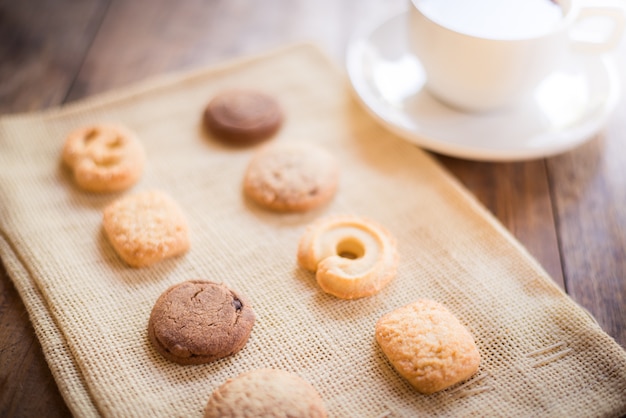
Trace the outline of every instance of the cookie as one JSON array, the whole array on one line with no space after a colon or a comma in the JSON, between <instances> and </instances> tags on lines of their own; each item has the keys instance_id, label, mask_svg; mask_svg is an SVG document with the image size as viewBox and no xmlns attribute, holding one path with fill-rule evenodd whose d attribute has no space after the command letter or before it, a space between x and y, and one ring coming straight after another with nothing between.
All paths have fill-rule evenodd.
<instances>
[{"instance_id":1,"label":"cookie","mask_svg":"<svg viewBox=\"0 0 626 418\"><path fill-rule=\"evenodd\" d=\"M255 315L251 305L244 296L231 290L225 285L203 280L191 280L169 287L156 301L151 312L148 325L148 337L155 349L166 359L176 363L186 365L208 363L235 354L245 346L255 322Z\"/></svg>"},{"instance_id":2,"label":"cookie","mask_svg":"<svg viewBox=\"0 0 626 418\"><path fill-rule=\"evenodd\" d=\"M182 254L188 250L190 245L188 227L184 214L175 201L163 192L157 191L146 191L123 197L116 200L110 204L104 209L103 222L104 231L107 238L121 258L132 267L141 267L148 266L164 259Z\"/></svg>"},{"instance_id":3,"label":"cookie","mask_svg":"<svg viewBox=\"0 0 626 418\"><path fill-rule=\"evenodd\" d=\"M262 207L281 212L302 212L316 208L328 202L335 195L338 185L339 169L335 158L324 149L309 143L297 142L295 143L277 143L262 148L253 156L245 172L243 183L243 188L246 195Z\"/></svg>"},{"instance_id":4,"label":"cookie","mask_svg":"<svg viewBox=\"0 0 626 418\"><path fill-rule=\"evenodd\" d=\"M375 337L383 352L397 372L409 382L418 391L424 394L431 394L442 390L467 379L477 372L480 362L480 353L469 330L444 306L436 301L422 299L393 311L378 319L375 329Z\"/></svg>"},{"instance_id":5,"label":"cookie","mask_svg":"<svg viewBox=\"0 0 626 418\"><path fill-rule=\"evenodd\" d=\"M384 228L372 220L360 217L332 215L315 221L307 227L299 242L297 258L300 266L305 269L316 273L316 280L323 291L343 299L353 299L375 295L395 277L399 258L395 238Z\"/></svg>"},{"instance_id":6,"label":"cookie","mask_svg":"<svg viewBox=\"0 0 626 418\"><path fill-rule=\"evenodd\" d=\"M286 417L297 418L322 418L327 416L324 402L314 387L294 373L272 369L257 369L228 380L215 390L209 399L204 411L204 418L236 418L253 417L282 418Z\"/></svg>"},{"instance_id":7,"label":"cookie","mask_svg":"<svg viewBox=\"0 0 626 418\"><path fill-rule=\"evenodd\" d=\"M133 133L124 127L115 125L96 124L78 129L70 133L66 139L62 153L62 158L65 164L71 169L76 184L86 191L103 193L121 191L127 189L136 183L142 174L145 162L145 153L141 144Z\"/></svg>"},{"instance_id":8,"label":"cookie","mask_svg":"<svg viewBox=\"0 0 626 418\"><path fill-rule=\"evenodd\" d=\"M207 129L218 138L234 144L243 145L254 144L269 138L275 134L281 126L283 121L283 110L275 98L267 94L258 91L243 89L225 90L217 95L209 102L204 112L204 122Z\"/></svg>"}]
</instances>

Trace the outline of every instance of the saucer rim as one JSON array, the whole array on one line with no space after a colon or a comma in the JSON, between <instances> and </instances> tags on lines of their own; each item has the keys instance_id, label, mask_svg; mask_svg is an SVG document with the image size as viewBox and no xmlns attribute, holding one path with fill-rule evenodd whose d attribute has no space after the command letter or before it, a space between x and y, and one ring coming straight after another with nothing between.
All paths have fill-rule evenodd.
<instances>
[{"instance_id":1,"label":"saucer rim","mask_svg":"<svg viewBox=\"0 0 626 418\"><path fill-rule=\"evenodd\" d=\"M615 60L606 54L585 57L584 59L597 60L605 70L608 88L608 92L603 98L600 114L590 118L588 113L583 114L572 127L558 131L554 138L558 135L569 134L572 139L565 141L557 141L541 147L515 147L504 149L495 149L478 145L459 144L436 138L418 129L410 130L396 124L377 112L374 106L367 101L363 89L375 100L376 92L365 80L365 70L361 64L364 50L371 41L372 36L384 26L395 20L406 16L410 10L404 10L387 16L352 38L348 43L345 56L345 66L352 90L367 113L397 136L427 150L446 156L477 161L500 162L510 162L530 160L554 156L573 149L593 139L602 129L622 98L621 80ZM585 76L589 78L589 72L584 72ZM539 134L549 134L548 130ZM472 113L463 113L471 117ZM425 87L421 86L419 92ZM442 103L434 97L435 101ZM418 58L413 56L418 62Z\"/></svg>"}]
</instances>

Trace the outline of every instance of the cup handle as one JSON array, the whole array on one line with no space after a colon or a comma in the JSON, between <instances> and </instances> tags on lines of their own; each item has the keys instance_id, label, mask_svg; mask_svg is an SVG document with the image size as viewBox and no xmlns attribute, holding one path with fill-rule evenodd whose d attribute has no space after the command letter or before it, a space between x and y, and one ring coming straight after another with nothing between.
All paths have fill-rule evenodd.
<instances>
[{"instance_id":1,"label":"cup handle","mask_svg":"<svg viewBox=\"0 0 626 418\"><path fill-rule=\"evenodd\" d=\"M603 18L613 23L610 33L607 34L604 39L598 40L591 40L573 37L570 32L570 38L574 49L584 52L603 53L608 52L616 48L620 41L626 25L626 15L624 10L619 7L585 7L580 10L574 26L578 25L583 21L590 18Z\"/></svg>"}]
</instances>

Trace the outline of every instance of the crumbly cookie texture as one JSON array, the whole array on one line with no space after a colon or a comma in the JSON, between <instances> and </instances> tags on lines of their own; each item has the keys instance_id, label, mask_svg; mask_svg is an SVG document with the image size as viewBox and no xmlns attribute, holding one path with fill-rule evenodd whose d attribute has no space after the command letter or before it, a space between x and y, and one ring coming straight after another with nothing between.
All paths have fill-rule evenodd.
<instances>
[{"instance_id":1,"label":"crumbly cookie texture","mask_svg":"<svg viewBox=\"0 0 626 418\"><path fill-rule=\"evenodd\" d=\"M316 220L307 227L299 242L297 258L299 265L303 268L316 273L316 280L323 291L343 299L353 299L374 295L387 285L396 275L399 258L396 241L388 231L377 223L367 218L344 215L333 215Z\"/></svg>"},{"instance_id":2,"label":"crumbly cookie texture","mask_svg":"<svg viewBox=\"0 0 626 418\"><path fill-rule=\"evenodd\" d=\"M313 386L296 374L285 371L273 369L257 369L228 380L215 390L209 399L204 411L204 418L251 418L256 417L279 418L289 417L294 418L323 418L327 416L323 400Z\"/></svg>"},{"instance_id":3,"label":"crumbly cookie texture","mask_svg":"<svg viewBox=\"0 0 626 418\"><path fill-rule=\"evenodd\" d=\"M189 249L190 245L188 225L183 212L172 198L160 191L145 191L117 199L104 209L103 222L104 231L110 243L123 260L132 267L141 267L148 266L167 258L181 255Z\"/></svg>"},{"instance_id":4,"label":"crumbly cookie texture","mask_svg":"<svg viewBox=\"0 0 626 418\"><path fill-rule=\"evenodd\" d=\"M135 184L142 175L145 163L145 153L143 147L134 134L125 127L117 125L97 124L78 129L70 133L66 139L62 153L62 158L65 164L71 169L76 184L81 188L87 191L104 193L125 190Z\"/></svg>"},{"instance_id":5,"label":"crumbly cookie texture","mask_svg":"<svg viewBox=\"0 0 626 418\"><path fill-rule=\"evenodd\" d=\"M338 164L332 154L320 147L309 143L301 142L286 142L273 144L262 148L252 157L244 175L243 188L246 195L263 207L282 212L302 212L316 208L328 202L335 194L338 186L339 172Z\"/></svg>"},{"instance_id":6,"label":"crumbly cookie texture","mask_svg":"<svg viewBox=\"0 0 626 418\"><path fill-rule=\"evenodd\" d=\"M232 89L220 92L209 102L204 113L204 123L208 130L216 137L236 145L248 145L257 143L273 136L280 128L284 118L283 111L277 100L271 95L258 91L247 89Z\"/></svg>"},{"instance_id":7,"label":"crumbly cookie texture","mask_svg":"<svg viewBox=\"0 0 626 418\"><path fill-rule=\"evenodd\" d=\"M383 352L398 373L420 392L424 394L431 394L442 390L471 377L478 370L480 362L480 354L471 333L444 305L432 300L422 299L391 312L380 318L375 327L375 337Z\"/></svg>"},{"instance_id":8,"label":"crumbly cookie texture","mask_svg":"<svg viewBox=\"0 0 626 418\"><path fill-rule=\"evenodd\" d=\"M148 335L153 346L165 359L185 365L208 363L235 354L244 347L251 333L255 320L255 316L252 306L245 296L230 289L226 285L205 280L190 280L170 287L158 298L152 309L148 325Z\"/></svg>"}]
</instances>

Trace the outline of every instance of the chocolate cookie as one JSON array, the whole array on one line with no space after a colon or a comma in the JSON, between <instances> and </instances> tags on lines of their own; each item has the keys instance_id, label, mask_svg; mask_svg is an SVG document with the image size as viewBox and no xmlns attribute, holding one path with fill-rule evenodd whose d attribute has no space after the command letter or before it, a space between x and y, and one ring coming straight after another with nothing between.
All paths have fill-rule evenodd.
<instances>
[{"instance_id":1,"label":"chocolate cookie","mask_svg":"<svg viewBox=\"0 0 626 418\"><path fill-rule=\"evenodd\" d=\"M270 417L315 418L323 418L327 416L323 400L313 386L297 375L286 371L271 369L257 369L228 380L215 390L209 399L204 411L204 418Z\"/></svg>"},{"instance_id":2,"label":"chocolate cookie","mask_svg":"<svg viewBox=\"0 0 626 418\"><path fill-rule=\"evenodd\" d=\"M225 285L203 280L191 280L170 287L158 298L151 312L148 327L149 339L159 353L168 360L184 365L208 363L236 353L245 346L255 322L255 314L247 299L231 290Z\"/></svg>"},{"instance_id":3,"label":"chocolate cookie","mask_svg":"<svg viewBox=\"0 0 626 418\"><path fill-rule=\"evenodd\" d=\"M271 96L257 91L243 90L228 90L220 93L211 100L204 112L204 122L208 130L218 138L235 144L244 145L256 143L268 138L275 134L283 123L283 112L278 102Z\"/></svg>"}]
</instances>

